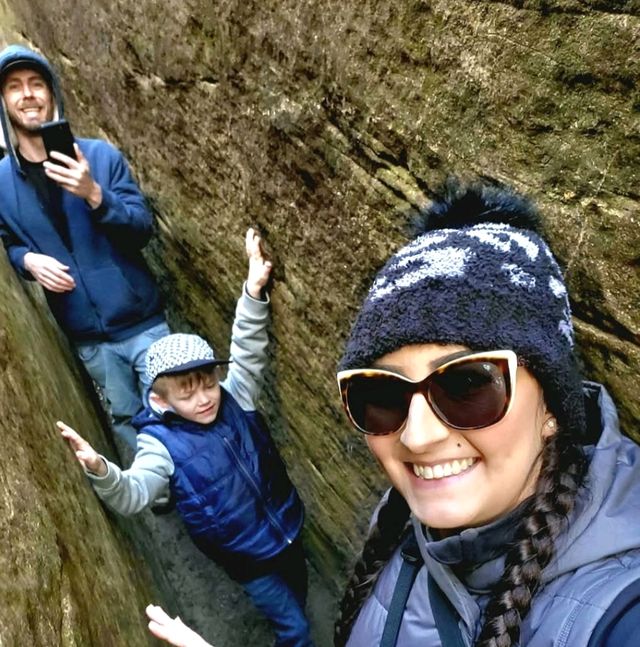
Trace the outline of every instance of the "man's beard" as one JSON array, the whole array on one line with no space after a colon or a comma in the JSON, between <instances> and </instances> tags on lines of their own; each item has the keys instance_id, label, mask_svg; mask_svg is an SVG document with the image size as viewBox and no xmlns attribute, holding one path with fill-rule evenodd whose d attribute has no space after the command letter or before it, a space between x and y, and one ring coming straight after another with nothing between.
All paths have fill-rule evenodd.
<instances>
[{"instance_id":1,"label":"man's beard","mask_svg":"<svg viewBox=\"0 0 640 647\"><path fill-rule=\"evenodd\" d=\"M52 120L54 111L53 106L49 106L45 112L45 117L42 122L32 121L23 122L17 115L9 112L9 119L14 129L21 132L27 136L31 136L37 134L42 124Z\"/></svg>"},{"instance_id":2,"label":"man's beard","mask_svg":"<svg viewBox=\"0 0 640 647\"><path fill-rule=\"evenodd\" d=\"M33 123L25 124L21 122L17 122L16 120L11 120L13 125L14 129L18 130L26 134L34 134L38 132L42 124L37 123Z\"/></svg>"}]
</instances>

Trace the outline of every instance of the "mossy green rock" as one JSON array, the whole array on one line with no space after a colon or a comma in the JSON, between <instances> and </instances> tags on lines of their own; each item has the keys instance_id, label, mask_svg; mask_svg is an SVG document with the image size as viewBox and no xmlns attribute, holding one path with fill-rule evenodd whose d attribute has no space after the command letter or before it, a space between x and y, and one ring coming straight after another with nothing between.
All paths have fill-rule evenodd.
<instances>
[{"instance_id":1,"label":"mossy green rock","mask_svg":"<svg viewBox=\"0 0 640 647\"><path fill-rule=\"evenodd\" d=\"M227 0L223 2L128 0L112 3L8 0L25 35L51 57L63 75L69 115L76 132L110 139L124 150L156 212L159 230L148 255L162 280L175 323L205 333L224 354L236 296L245 270L241 235L254 222L264 230L277 261L273 294L272 361L264 401L276 438L308 508L307 537L313 560L328 581L340 586L345 565L353 557L383 482L361 439L347 427L340 411L334 372L350 324L375 269L405 240L403 227L414 211L429 201L448 174L501 180L533 196L544 213L553 248L567 268L578 336L590 377L606 383L619 405L625 430L638 439L640 351L640 228L638 218L640 7L637 1L559 0L520 1L402 0L351 2L296 0ZM58 370L51 365L49 381L57 379Z\"/></svg>"},{"instance_id":2,"label":"mossy green rock","mask_svg":"<svg viewBox=\"0 0 640 647\"><path fill-rule=\"evenodd\" d=\"M5 258L1 257L0 270L0 427L3 443L0 485L0 528L2 585L0 589L0 643L8 646L63 647L146 645L150 643L144 619L145 604L157 598L147 570L120 527L109 519L94 496L77 461L55 427L55 421L64 418L69 424L81 425L92 442L106 452L110 450L96 422L96 414L78 378L74 361L36 298L27 296Z\"/></svg>"}]
</instances>

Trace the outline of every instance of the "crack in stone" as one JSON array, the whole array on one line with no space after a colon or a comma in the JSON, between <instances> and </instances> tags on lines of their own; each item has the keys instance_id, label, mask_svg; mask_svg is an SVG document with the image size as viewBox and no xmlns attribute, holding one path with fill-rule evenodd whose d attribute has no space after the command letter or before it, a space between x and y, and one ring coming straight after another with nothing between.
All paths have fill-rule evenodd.
<instances>
[{"instance_id":1,"label":"crack in stone","mask_svg":"<svg viewBox=\"0 0 640 647\"><path fill-rule=\"evenodd\" d=\"M332 138L331 133L323 139L346 159L359 168L371 181L381 185L399 199L405 202L413 209L421 210L428 201L427 197L420 188L418 180L410 171L407 166L400 163L395 157L391 156L389 161L385 160L368 144L353 137L353 133L345 132L336 122L329 122L341 137ZM355 152L360 152L362 157L370 162L374 168L374 174L359 160L357 154L351 154L355 146ZM343 137L350 147L342 150L334 144ZM379 144L382 149L384 145L374 138L370 137L373 143ZM405 172L406 178L399 178L399 169ZM406 186L406 182L412 182L413 186ZM408 190L415 194L410 196Z\"/></svg>"},{"instance_id":2,"label":"crack in stone","mask_svg":"<svg viewBox=\"0 0 640 647\"><path fill-rule=\"evenodd\" d=\"M561 65L561 62L543 51L531 46L493 31L486 31L487 36L512 44L525 50L539 55L556 65Z\"/></svg>"},{"instance_id":3,"label":"crack in stone","mask_svg":"<svg viewBox=\"0 0 640 647\"><path fill-rule=\"evenodd\" d=\"M588 216L585 212L582 222L577 242L571 254L566 266L566 273L569 273L574 262L579 255L582 246L583 240L587 230L588 220ZM602 175L593 195L593 198L597 197L601 192L607 177L615 155L611 155L605 168L602 172Z\"/></svg>"},{"instance_id":4,"label":"crack in stone","mask_svg":"<svg viewBox=\"0 0 640 647\"><path fill-rule=\"evenodd\" d=\"M612 347L616 347L616 342L622 342L631 344L636 347L640 348L640 335L635 333L616 321L616 331L607 330L602 327L595 321L591 319L587 319L580 316L574 310L572 313L572 319L578 324L577 329L581 326L599 335L608 340Z\"/></svg>"},{"instance_id":5,"label":"crack in stone","mask_svg":"<svg viewBox=\"0 0 640 647\"><path fill-rule=\"evenodd\" d=\"M563 14L570 15L587 16L592 13L599 13L605 15L616 17L621 16L636 17L640 17L640 9L636 10L632 9L631 10L621 9L617 11L614 9L606 9L595 6L589 6L582 10L575 8L556 6L550 6L546 3L539 7L523 6L519 6L514 2L510 2L503 0L484 0L488 4L497 4L511 7L516 10L533 12L543 14Z\"/></svg>"},{"instance_id":6,"label":"crack in stone","mask_svg":"<svg viewBox=\"0 0 640 647\"><path fill-rule=\"evenodd\" d=\"M569 275L575 260L579 257L584 239L588 228L588 218L587 214L584 214L580 229L578 236L577 242L574 246L566 265L565 275ZM577 209L578 216L580 217L580 211Z\"/></svg>"}]
</instances>

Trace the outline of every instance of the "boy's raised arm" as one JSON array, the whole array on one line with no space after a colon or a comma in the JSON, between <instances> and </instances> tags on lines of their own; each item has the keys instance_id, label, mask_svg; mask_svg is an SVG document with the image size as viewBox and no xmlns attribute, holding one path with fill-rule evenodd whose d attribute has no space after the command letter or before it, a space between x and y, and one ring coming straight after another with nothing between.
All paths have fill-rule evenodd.
<instances>
[{"instance_id":1,"label":"boy's raised arm","mask_svg":"<svg viewBox=\"0 0 640 647\"><path fill-rule=\"evenodd\" d=\"M258 232L254 228L249 228L246 234L245 243L246 252L249 259L249 266L246 284L246 290L251 297L258 300L263 300L262 295L263 291L268 283L272 267L272 263L265 255L263 251L261 238Z\"/></svg>"},{"instance_id":2,"label":"boy's raised arm","mask_svg":"<svg viewBox=\"0 0 640 647\"><path fill-rule=\"evenodd\" d=\"M265 256L262 250L260 235L253 229L248 229L245 241L246 252L249 259L248 275L243 289L243 293L238 302L233 326L230 353L231 362L227 377L223 384L244 410L254 410L262 385L267 356L266 351L268 344L267 326L269 317L268 305L269 301L264 292L270 276L272 264Z\"/></svg>"}]
</instances>

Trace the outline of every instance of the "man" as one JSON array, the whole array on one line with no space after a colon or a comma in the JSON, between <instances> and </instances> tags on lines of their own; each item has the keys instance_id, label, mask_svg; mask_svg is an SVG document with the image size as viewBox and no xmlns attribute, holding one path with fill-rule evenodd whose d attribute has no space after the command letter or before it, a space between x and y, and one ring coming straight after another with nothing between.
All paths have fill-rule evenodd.
<instances>
[{"instance_id":1,"label":"man","mask_svg":"<svg viewBox=\"0 0 640 647\"><path fill-rule=\"evenodd\" d=\"M109 403L115 430L133 449L136 445L136 434L128 422L142 408L141 393L144 389L144 360L147 347L155 340L169 333L164 317L158 288L141 255L141 250L151 235L152 217L121 153L103 140L77 139L74 147L77 160L54 151L48 160L39 128L45 122L63 117L63 104L57 77L46 59L28 48L13 45L0 52L0 73L2 142L8 153L0 162L0 234L13 266L21 277L38 282L43 288L52 313L73 344L90 375L101 387Z\"/></svg>"}]
</instances>

